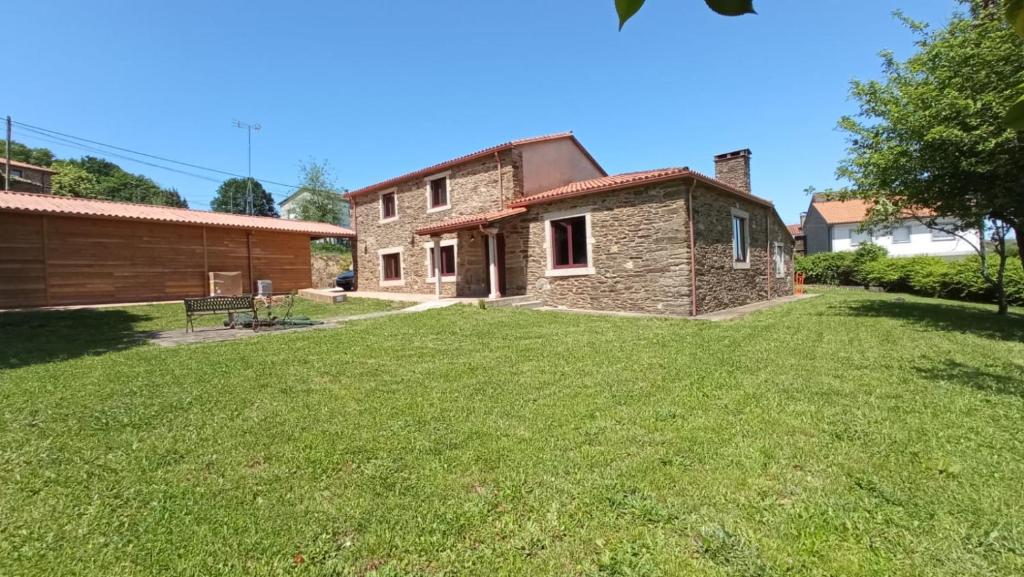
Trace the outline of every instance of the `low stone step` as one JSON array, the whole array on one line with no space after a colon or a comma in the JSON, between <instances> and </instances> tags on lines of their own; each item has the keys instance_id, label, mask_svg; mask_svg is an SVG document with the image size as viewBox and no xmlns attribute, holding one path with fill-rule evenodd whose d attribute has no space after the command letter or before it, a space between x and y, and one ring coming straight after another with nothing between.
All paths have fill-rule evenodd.
<instances>
[{"instance_id":1,"label":"low stone step","mask_svg":"<svg viewBox=\"0 0 1024 577\"><path fill-rule=\"evenodd\" d=\"M518 295L516 296L504 297L496 299L489 299L485 301L487 307L499 307L514 306L519 303L536 301L536 297L529 295Z\"/></svg>"},{"instance_id":2,"label":"low stone step","mask_svg":"<svg viewBox=\"0 0 1024 577\"><path fill-rule=\"evenodd\" d=\"M298 292L299 297L316 302L326 304L333 304L345 302L346 296L344 292L340 289L303 289Z\"/></svg>"},{"instance_id":3,"label":"low stone step","mask_svg":"<svg viewBox=\"0 0 1024 577\"><path fill-rule=\"evenodd\" d=\"M535 309L540 308L544 306L542 302L535 300L530 301L526 301L518 302L512 305L513 308L530 309Z\"/></svg>"}]
</instances>

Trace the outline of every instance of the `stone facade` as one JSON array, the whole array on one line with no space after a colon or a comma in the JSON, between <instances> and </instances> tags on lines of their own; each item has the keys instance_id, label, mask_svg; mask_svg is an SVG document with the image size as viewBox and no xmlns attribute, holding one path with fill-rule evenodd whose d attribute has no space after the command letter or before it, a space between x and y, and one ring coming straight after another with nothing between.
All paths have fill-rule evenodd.
<instances>
[{"instance_id":1,"label":"stone facade","mask_svg":"<svg viewBox=\"0 0 1024 577\"><path fill-rule=\"evenodd\" d=\"M782 221L771 207L732 195L697 186L693 199L694 207L696 267L697 271L697 312L701 314L751 303L777 296L793 294L793 241ZM749 267L734 266L732 222L733 208L748 213L749 239ZM780 243L784 252L785 269L782 278L777 278L772 263L772 243Z\"/></svg>"},{"instance_id":2,"label":"stone facade","mask_svg":"<svg viewBox=\"0 0 1024 577\"><path fill-rule=\"evenodd\" d=\"M750 169L751 151L746 149L715 156L715 179L742 191L751 192Z\"/></svg>"},{"instance_id":3,"label":"stone facade","mask_svg":"<svg viewBox=\"0 0 1024 577\"><path fill-rule=\"evenodd\" d=\"M530 212L506 229L506 260L510 263L526 255L522 280L517 271L509 271L510 292L524 284L528 294L534 295L548 305L585 309L685 315L690 313L690 272L689 243L686 225L686 186L678 181L586 196L532 207ZM546 216L590 214L590 263L594 272L575 276L550 276L549 271L549 248L546 244Z\"/></svg>"},{"instance_id":4,"label":"stone facade","mask_svg":"<svg viewBox=\"0 0 1024 577\"><path fill-rule=\"evenodd\" d=\"M364 290L397 292L434 293L434 280L428 280L427 254L424 245L431 239L415 234L417 229L457 217L497 210L506 202L519 195L522 189L522 158L519 150L511 149L500 153L501 181L498 176L498 160L493 157L469 162L439 173L448 175L449 209L428 212L428 182L434 175L401 183L395 188L364 194L354 198L354 219L358 234L357 242L358 286ZM441 293L446 296L486 296L488 292L484 252L486 244L480 231L464 231L442 235L442 241L456 241L456 261L457 281L443 280ZM401 249L402 283L381 283L379 250ZM397 219L380 222L380 195L396 191Z\"/></svg>"}]
</instances>

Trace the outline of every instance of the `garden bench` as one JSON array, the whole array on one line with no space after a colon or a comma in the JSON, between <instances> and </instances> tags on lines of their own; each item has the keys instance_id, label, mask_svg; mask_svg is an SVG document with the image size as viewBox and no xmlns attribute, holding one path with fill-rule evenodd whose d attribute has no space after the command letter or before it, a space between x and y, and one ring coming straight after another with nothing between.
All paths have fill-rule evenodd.
<instances>
[{"instance_id":1,"label":"garden bench","mask_svg":"<svg viewBox=\"0 0 1024 577\"><path fill-rule=\"evenodd\" d=\"M190 330L194 333L194 326L193 321L196 316L219 314L229 314L230 327L234 328L233 313L247 313L252 315L254 332L258 327L259 323L254 297L250 295L242 296L215 296L183 299L187 318L186 333Z\"/></svg>"}]
</instances>

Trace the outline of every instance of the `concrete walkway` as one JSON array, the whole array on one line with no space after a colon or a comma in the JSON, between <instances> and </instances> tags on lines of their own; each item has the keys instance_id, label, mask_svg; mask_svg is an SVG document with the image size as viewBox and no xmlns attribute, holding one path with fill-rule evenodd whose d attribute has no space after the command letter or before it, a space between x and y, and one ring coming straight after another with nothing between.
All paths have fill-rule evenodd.
<instances>
[{"instance_id":1,"label":"concrete walkway","mask_svg":"<svg viewBox=\"0 0 1024 577\"><path fill-rule=\"evenodd\" d=\"M656 318L665 319L721 321L731 320L743 317L754 312L795 301L818 296L817 294L805 294L801 295L792 295L773 299L769 301L762 301L738 307L721 310L693 317L678 315L643 313L616 311L606 311L557 307L541 307L534 310L572 313L630 318Z\"/></svg>"},{"instance_id":2,"label":"concrete walkway","mask_svg":"<svg viewBox=\"0 0 1024 577\"><path fill-rule=\"evenodd\" d=\"M401 314L414 313L461 304L458 299L445 299L425 302L400 310L382 311L324 320L322 324L290 327L273 326L254 331L250 329L235 329L215 327L204 327L188 333L184 329L140 334L143 341L166 347L173 347L187 344L230 341L274 334L302 332L311 330L335 328L348 322L372 319Z\"/></svg>"},{"instance_id":3,"label":"concrete walkway","mask_svg":"<svg viewBox=\"0 0 1024 577\"><path fill-rule=\"evenodd\" d=\"M388 292L360 291L348 292L343 293L349 298L367 298L379 300L386 300L402 302L414 302L418 303L437 302L434 294ZM440 302L470 304L476 303L481 298L442 297Z\"/></svg>"},{"instance_id":4,"label":"concrete walkway","mask_svg":"<svg viewBox=\"0 0 1024 577\"><path fill-rule=\"evenodd\" d=\"M770 300L757 302L743 306L726 309L692 317L697 320L722 321L732 320L743 317L755 312L796 301L815 297L819 294L809 294L805 293L801 295L791 295Z\"/></svg>"}]
</instances>

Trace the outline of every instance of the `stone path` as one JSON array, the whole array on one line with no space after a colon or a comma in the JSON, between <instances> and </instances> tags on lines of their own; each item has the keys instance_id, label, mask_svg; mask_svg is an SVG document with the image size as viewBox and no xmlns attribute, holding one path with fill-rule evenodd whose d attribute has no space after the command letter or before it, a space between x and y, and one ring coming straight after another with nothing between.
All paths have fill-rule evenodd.
<instances>
[{"instance_id":1,"label":"stone path","mask_svg":"<svg viewBox=\"0 0 1024 577\"><path fill-rule=\"evenodd\" d=\"M293 333L311 330L335 328L348 322L372 319L401 314L413 313L460 304L457 300L446 300L424 302L404 309L376 312L324 320L322 324L306 326L289 327L273 326L254 331L250 329L234 329L215 327L204 327L188 333L184 329L140 334L141 340L165 347L172 347L189 344L228 341L250 338L274 334Z\"/></svg>"}]
</instances>

